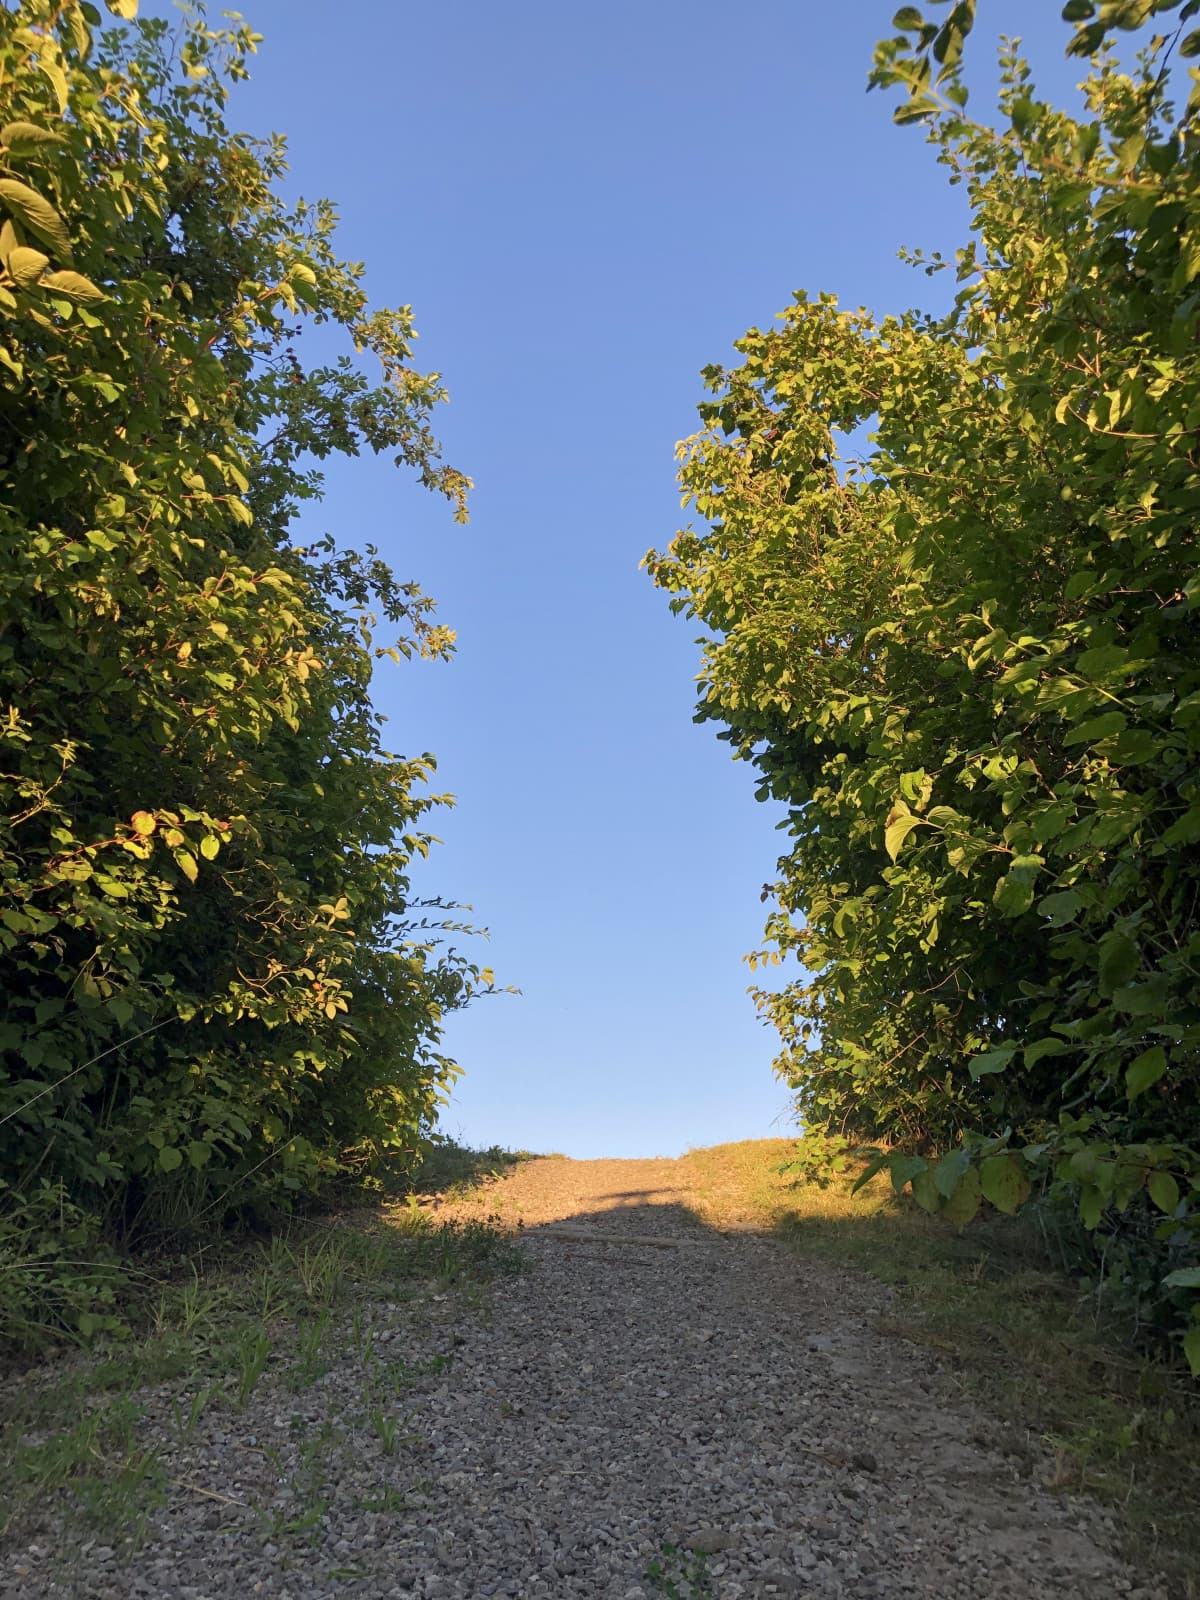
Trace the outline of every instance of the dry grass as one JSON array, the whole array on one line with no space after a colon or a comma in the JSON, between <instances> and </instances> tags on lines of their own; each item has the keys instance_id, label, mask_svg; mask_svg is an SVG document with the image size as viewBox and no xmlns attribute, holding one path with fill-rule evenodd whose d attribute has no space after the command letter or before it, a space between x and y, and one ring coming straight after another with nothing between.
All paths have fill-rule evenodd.
<instances>
[{"instance_id":1,"label":"dry grass","mask_svg":"<svg viewBox=\"0 0 1200 1600\"><path fill-rule=\"evenodd\" d=\"M1014 1441L1034 1435L1054 1450L1059 1487L1090 1492L1116 1509L1134 1555L1166 1567L1182 1596L1200 1596L1200 1469L1200 1407L1195 1382L1128 1340L1125 1326L1078 1280L1054 1268L1034 1220L991 1215L960 1232L894 1196L885 1176L851 1196L852 1173L825 1188L795 1183L776 1169L795 1151L793 1140L763 1140L690 1151L683 1159L695 1182L694 1207L711 1227L777 1229L794 1249L809 1256L859 1266L895 1289L895 1305L884 1331L937 1348L963 1391L1010 1425Z\"/></svg>"}]
</instances>

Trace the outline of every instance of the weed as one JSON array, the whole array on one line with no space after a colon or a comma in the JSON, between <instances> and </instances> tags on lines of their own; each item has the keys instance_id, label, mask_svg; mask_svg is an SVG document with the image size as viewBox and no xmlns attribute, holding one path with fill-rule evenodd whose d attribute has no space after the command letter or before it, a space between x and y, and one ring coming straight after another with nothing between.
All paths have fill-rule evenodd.
<instances>
[{"instance_id":1,"label":"weed","mask_svg":"<svg viewBox=\"0 0 1200 1600\"><path fill-rule=\"evenodd\" d=\"M270 1362L274 1346L295 1348L286 1379L296 1389L317 1380L329 1358L336 1304L355 1290L351 1329L357 1355L368 1372L367 1418L388 1455L409 1438L383 1407L422 1377L440 1372L451 1358L443 1355L415 1364L379 1357L375 1304L423 1295L431 1282L456 1282L460 1294L479 1292L491 1276L520 1268L522 1259L509 1238L486 1225L441 1227L422 1212L416 1218L366 1217L360 1212L350 1219L296 1227L263 1245L242 1240L199 1251L190 1260L158 1263L158 1274L124 1275L142 1298L121 1305L131 1327L125 1341L96 1346L90 1356L6 1383L0 1420L0 1534L13 1531L35 1513L63 1519L63 1537L73 1516L85 1524L136 1530L147 1509L161 1494L171 1472L140 1436L139 1411L130 1396L146 1384L171 1383L175 1393L165 1401L165 1449L185 1450L213 1404L248 1405ZM271 1464L289 1503L267 1518L280 1533L307 1533L326 1515L325 1464L335 1447L330 1429L311 1430L303 1418L294 1418L291 1433L300 1455L290 1475L278 1451Z\"/></svg>"},{"instance_id":2,"label":"weed","mask_svg":"<svg viewBox=\"0 0 1200 1600\"><path fill-rule=\"evenodd\" d=\"M352 1327L352 1342L357 1353L364 1364L371 1364L374 1360L374 1352L376 1337L374 1325L368 1321L363 1313L361 1305L357 1305L355 1309Z\"/></svg>"},{"instance_id":3,"label":"weed","mask_svg":"<svg viewBox=\"0 0 1200 1600\"><path fill-rule=\"evenodd\" d=\"M389 1484L382 1484L374 1496L363 1499L360 1503L365 1510L378 1513L399 1513L408 1510L408 1502L404 1493Z\"/></svg>"},{"instance_id":4,"label":"weed","mask_svg":"<svg viewBox=\"0 0 1200 1600\"><path fill-rule=\"evenodd\" d=\"M265 1329L251 1326L244 1329L234 1342L235 1378L236 1401L239 1407L244 1407L266 1367L270 1356L271 1344Z\"/></svg>"},{"instance_id":5,"label":"weed","mask_svg":"<svg viewBox=\"0 0 1200 1600\"><path fill-rule=\"evenodd\" d=\"M141 1447L136 1434L141 1410L129 1396L122 1396L107 1404L89 1409L72 1426L49 1432L35 1442L27 1443L5 1460L0 1492L6 1513L0 1520L0 1534L7 1532L25 1511L66 1494L86 1527L121 1527L131 1538L139 1533L145 1504L160 1497L165 1478L157 1452Z\"/></svg>"},{"instance_id":6,"label":"weed","mask_svg":"<svg viewBox=\"0 0 1200 1600\"><path fill-rule=\"evenodd\" d=\"M379 1440L383 1453L388 1456L393 1455L396 1447L398 1428L398 1419L384 1411L381 1405L374 1405L368 1415L372 1428Z\"/></svg>"},{"instance_id":7,"label":"weed","mask_svg":"<svg viewBox=\"0 0 1200 1600\"><path fill-rule=\"evenodd\" d=\"M328 1509L328 1503L322 1498L291 1514L284 1508L273 1507L256 1512L268 1540L278 1542L287 1536L313 1532L320 1524Z\"/></svg>"},{"instance_id":8,"label":"weed","mask_svg":"<svg viewBox=\"0 0 1200 1600\"><path fill-rule=\"evenodd\" d=\"M186 1412L181 1408L178 1396L171 1396L171 1414L176 1443L182 1449L191 1438L205 1409L216 1390L216 1385L209 1385L197 1390L192 1396L190 1404Z\"/></svg>"},{"instance_id":9,"label":"weed","mask_svg":"<svg viewBox=\"0 0 1200 1600\"><path fill-rule=\"evenodd\" d=\"M652 1588L672 1600L698 1600L715 1594L705 1555L681 1549L670 1543L664 1543L660 1548L660 1554L651 1561L644 1576Z\"/></svg>"},{"instance_id":10,"label":"weed","mask_svg":"<svg viewBox=\"0 0 1200 1600\"><path fill-rule=\"evenodd\" d=\"M329 1363L324 1356L324 1346L329 1327L329 1311L323 1305L315 1316L301 1325L297 1342L297 1358L289 1370L288 1378L289 1386L296 1391L310 1386L329 1369Z\"/></svg>"}]
</instances>

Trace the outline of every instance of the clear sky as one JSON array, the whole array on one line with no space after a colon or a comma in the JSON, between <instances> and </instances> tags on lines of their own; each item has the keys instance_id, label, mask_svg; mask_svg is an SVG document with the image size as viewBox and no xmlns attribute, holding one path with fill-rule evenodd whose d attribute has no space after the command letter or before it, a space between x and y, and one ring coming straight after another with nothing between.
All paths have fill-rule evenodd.
<instances>
[{"instance_id":1,"label":"clear sky","mask_svg":"<svg viewBox=\"0 0 1200 1600\"><path fill-rule=\"evenodd\" d=\"M442 1125L457 1138L585 1156L674 1154L692 1145L791 1132L790 1094L770 1073L775 1037L756 1021L742 956L757 943L765 910L758 897L780 847L778 812L754 802L752 770L733 762L711 728L692 726L697 629L673 617L637 563L650 545L664 546L680 523L672 447L694 429L702 365L730 357L732 340L782 309L798 286L882 311L928 302L935 287L895 259L901 243L950 250L964 238L964 207L918 130L893 128L889 98L863 93L874 39L890 31L891 2L791 0L509 0L242 0L242 12L265 36L251 82L234 95L232 125L289 137L294 191L339 204L342 254L366 261L373 299L416 308L419 365L443 372L453 400L437 418L447 457L477 481L468 528L383 462L334 463L323 508L306 523L351 543L374 540L403 577L420 580L460 638L455 661L382 668L375 687L394 750L437 752L442 785L459 796L421 887L470 902L493 936L482 954L522 995L486 1000L451 1022L447 1044L466 1072ZM1066 30L1049 0L981 0L974 75L985 86L999 29L1023 34L1056 96L1078 75L1061 61Z\"/></svg>"}]
</instances>

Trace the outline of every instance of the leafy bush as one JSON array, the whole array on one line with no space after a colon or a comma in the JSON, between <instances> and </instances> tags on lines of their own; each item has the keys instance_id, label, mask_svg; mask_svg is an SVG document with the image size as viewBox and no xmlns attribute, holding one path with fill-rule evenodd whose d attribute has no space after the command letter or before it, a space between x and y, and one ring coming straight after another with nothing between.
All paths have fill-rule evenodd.
<instances>
[{"instance_id":1,"label":"leafy bush","mask_svg":"<svg viewBox=\"0 0 1200 1600\"><path fill-rule=\"evenodd\" d=\"M0 1109L0 1164L13 1217L45 1186L83 1214L123 1228L168 1225L286 1198L376 1151L419 1148L454 1066L437 1049L441 1018L491 979L441 944L447 917L410 902L409 865L427 850L432 758L388 754L367 694L376 658L448 654L453 641L416 585L399 581L374 550L288 542L297 509L320 494L320 458L388 451L464 515L465 478L440 462L428 419L444 391L410 366L411 313L368 308L358 267L337 258L332 207L279 199L285 146L233 133L224 121L229 86L244 77L258 37L236 20L217 29L190 13L179 40L166 20L135 20L136 0L109 0L109 24L84 0L24 0L0 12ZM346 353L305 364L301 329L317 323L323 352L341 335ZM376 645L377 616L399 637ZM364 374L358 354L378 361L377 381Z\"/></svg>"},{"instance_id":2,"label":"leafy bush","mask_svg":"<svg viewBox=\"0 0 1200 1600\"><path fill-rule=\"evenodd\" d=\"M787 802L791 837L761 960L797 956L808 971L758 1002L784 1039L778 1068L794 1085L809 1129L888 1146L877 1160L924 1205L966 1223L984 1200L1014 1211L1039 1179L1068 1187L1087 1226L1122 1238L1131 1287L1147 1289L1200 1371L1200 1321L1183 1327L1200 1288L1200 781L1200 589L1195 528L1200 485L1194 438L1200 419L1200 143L1193 124L1200 88L1180 113L1170 98L1170 52L1196 53L1191 7L1073 3L1073 50L1090 58L1086 116L1077 119L1039 100L1024 61L1005 48L998 127L971 120L959 65L974 6L959 2L940 26L906 6L877 52L873 83L907 90L898 121L919 121L971 203L973 237L952 262L912 255L929 273L952 271L958 286L951 312L878 318L799 293L775 330L746 334L737 370L708 369L703 432L685 446L681 485L708 525L647 558L656 582L708 627L700 710L761 773L760 792ZM1112 26L1134 27L1152 12L1179 16L1126 73L1105 47ZM840 459L836 438L871 428L866 458Z\"/></svg>"}]
</instances>

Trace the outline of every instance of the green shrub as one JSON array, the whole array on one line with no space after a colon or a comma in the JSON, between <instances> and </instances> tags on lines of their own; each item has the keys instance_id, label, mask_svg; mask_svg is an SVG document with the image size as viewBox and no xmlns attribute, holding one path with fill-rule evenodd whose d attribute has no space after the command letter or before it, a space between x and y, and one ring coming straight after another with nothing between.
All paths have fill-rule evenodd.
<instances>
[{"instance_id":1,"label":"green shrub","mask_svg":"<svg viewBox=\"0 0 1200 1600\"><path fill-rule=\"evenodd\" d=\"M704 431L686 445L680 482L708 527L684 532L648 564L674 606L708 626L699 712L761 770L760 792L786 802L790 835L761 961L797 956L806 971L758 1002L783 1035L780 1065L811 1131L888 1147L878 1161L925 1206L966 1223L984 1201L1013 1211L1048 1177L1072 1192L1086 1227L1107 1237L1199 1367L1200 1241L1200 646L1196 527L1200 472L1192 442L1200 419L1200 143L1193 123L1200 89L1178 110L1167 63L1174 44L1193 55L1200 31L1162 32L1127 73L1105 49L1106 32L1179 7L1078 4L1071 48L1090 58L1086 114L1076 118L1040 100L1023 60L1005 47L998 126L971 119L959 61L975 7L959 2L940 26L907 6L877 53L873 82L908 91L897 120L920 122L972 207L972 237L953 262L913 255L930 273L952 272L958 288L949 314L878 317L799 293L774 330L746 334L737 369L708 368ZM863 458L843 459L838 440L870 430Z\"/></svg>"},{"instance_id":2,"label":"green shrub","mask_svg":"<svg viewBox=\"0 0 1200 1600\"><path fill-rule=\"evenodd\" d=\"M332 207L280 199L285 147L235 133L224 121L229 86L244 77L257 36L237 20L212 29L202 16L106 24L84 0L25 0L0 12L0 1072L0 1156L11 1243L49 1194L62 1195L70 1227L169 1228L309 1192L329 1174L391 1148L418 1149L455 1066L437 1049L442 1017L491 979L440 942L451 922L411 902L409 865L427 852L432 757L389 754L367 692L377 658L448 654L453 640L415 584L400 583L374 550L289 540L297 510L320 494L319 461L331 453L388 452L463 512L467 479L440 463L428 418L444 391L410 366L411 313L368 308L358 267L337 258ZM346 353L305 361L304 327L322 323L321 352L340 334ZM110 0L109 11L133 19L135 0Z\"/></svg>"}]
</instances>

